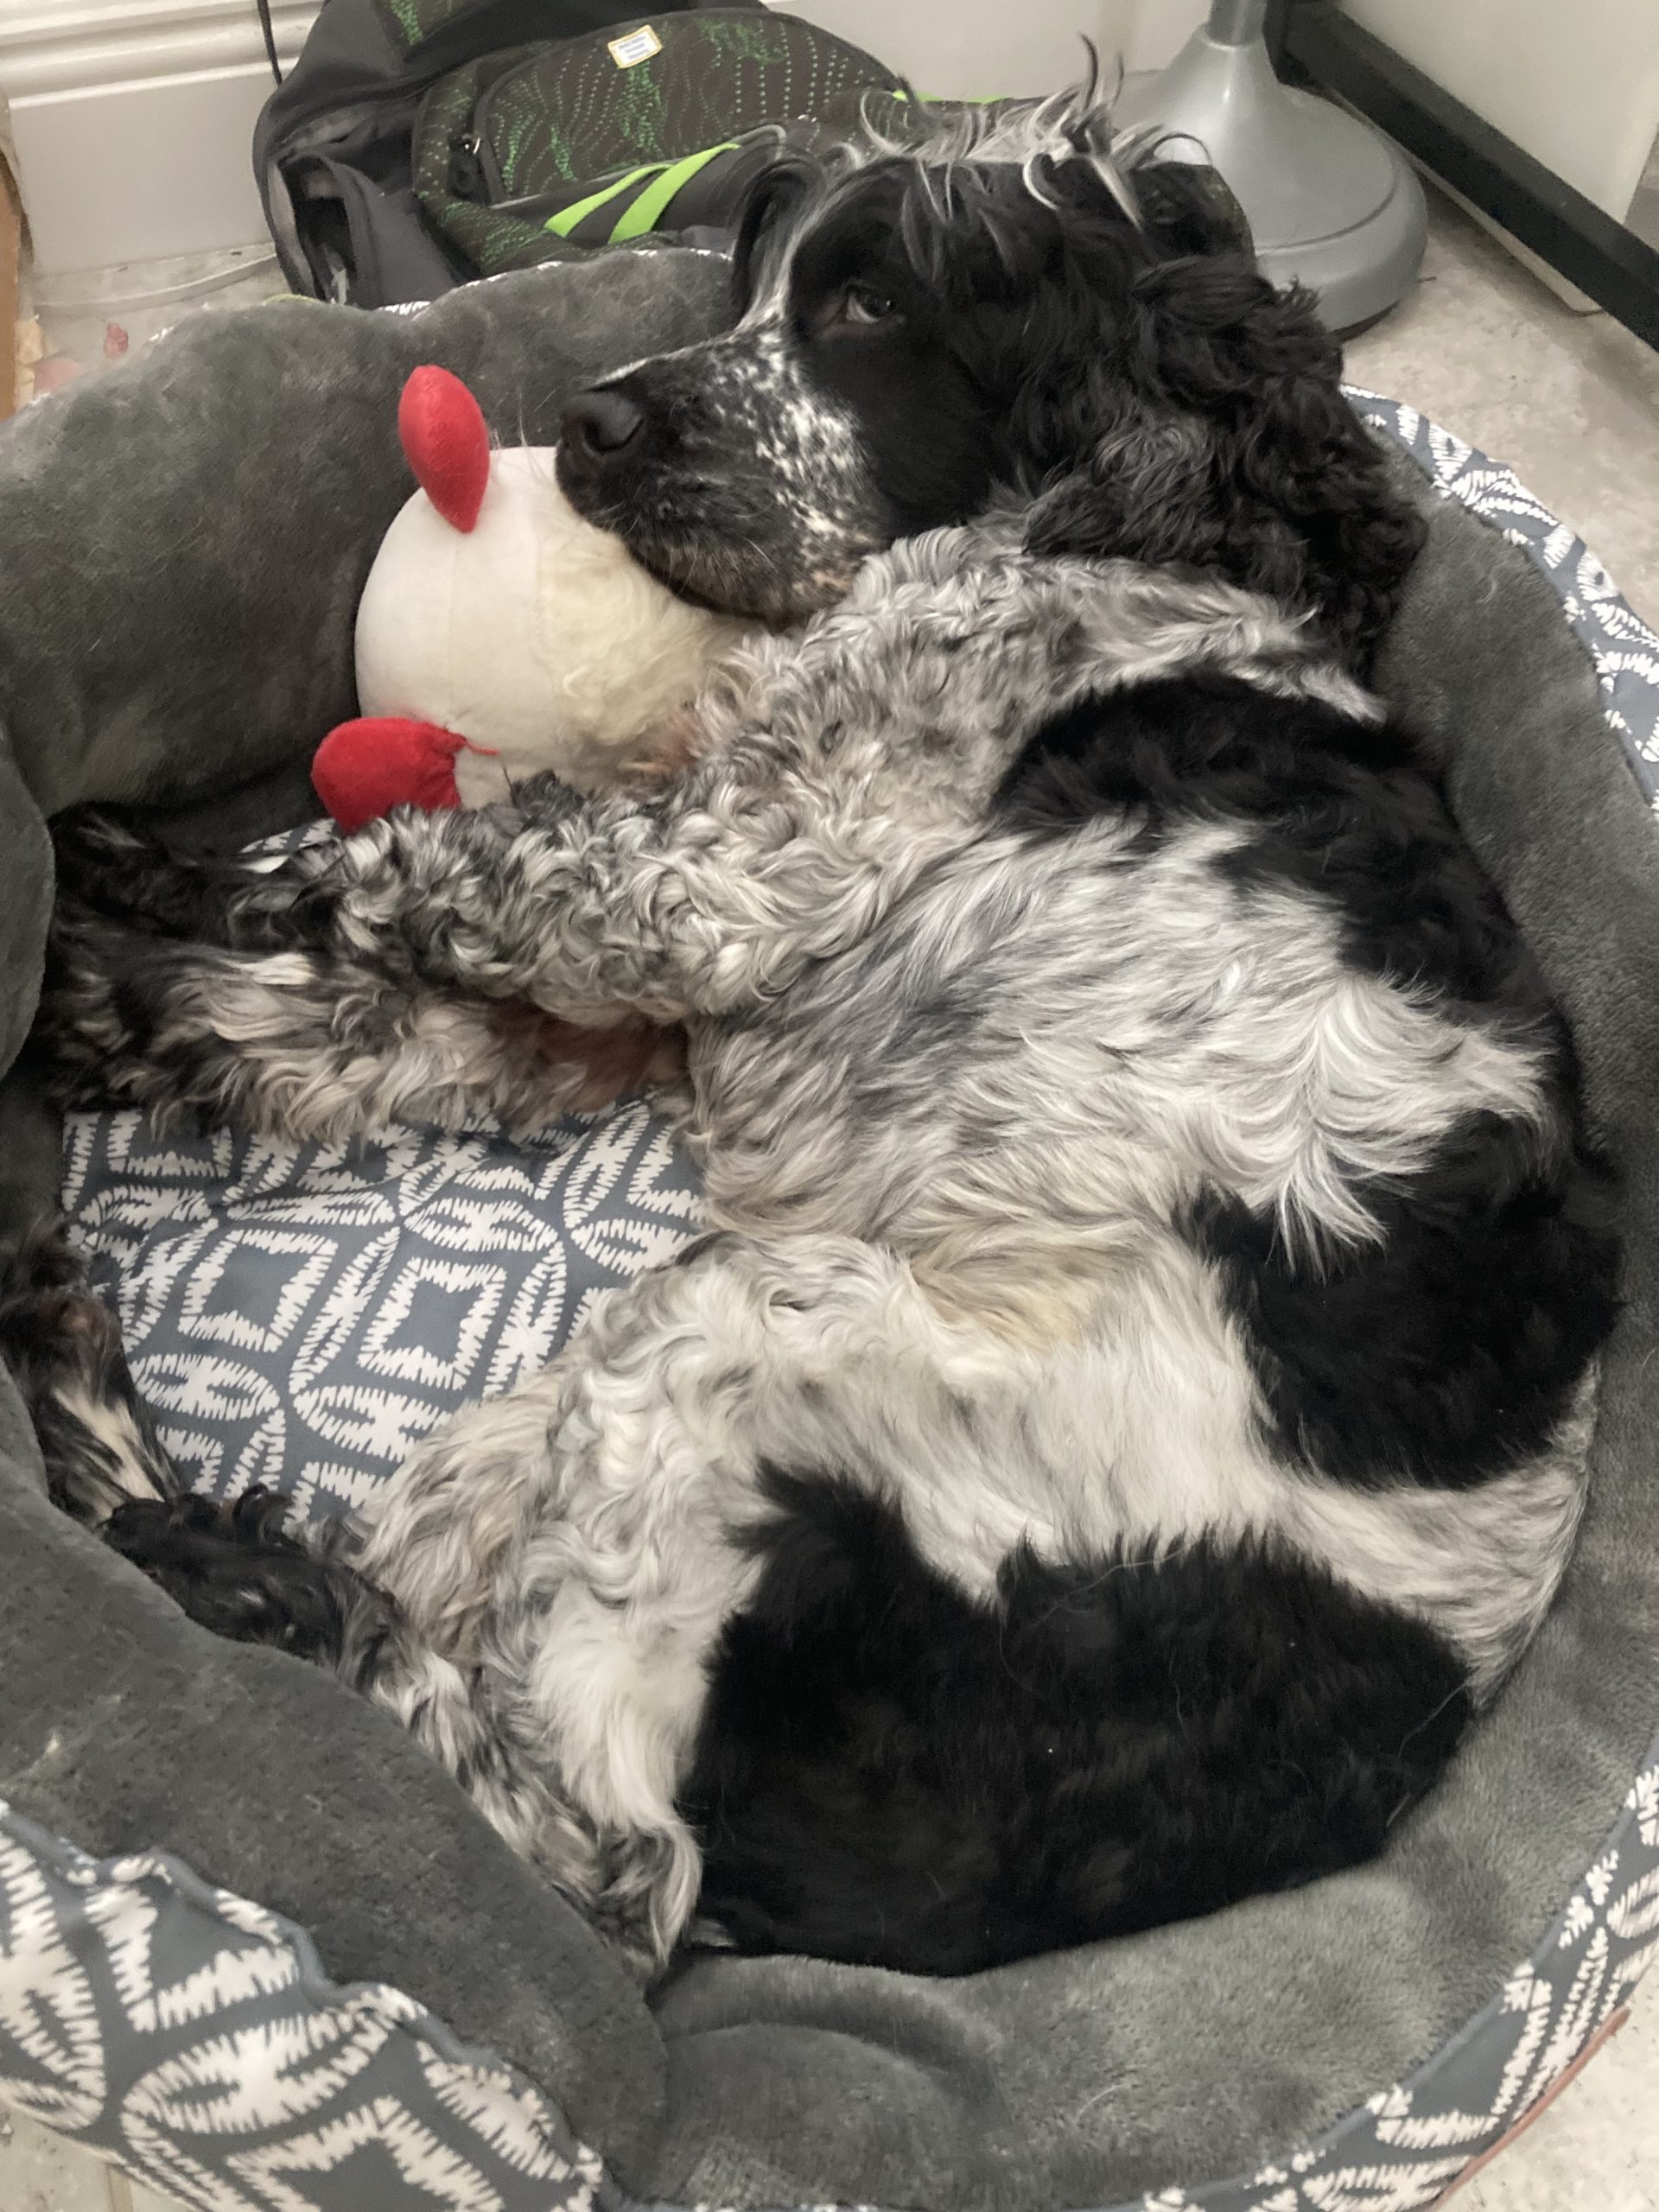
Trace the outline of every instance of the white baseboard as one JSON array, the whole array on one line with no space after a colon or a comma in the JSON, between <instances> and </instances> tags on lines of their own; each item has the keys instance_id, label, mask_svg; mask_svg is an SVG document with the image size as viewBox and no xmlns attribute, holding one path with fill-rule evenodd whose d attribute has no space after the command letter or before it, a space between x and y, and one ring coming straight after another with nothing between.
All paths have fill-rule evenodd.
<instances>
[{"instance_id":1,"label":"white baseboard","mask_svg":"<svg viewBox=\"0 0 1659 2212\"><path fill-rule=\"evenodd\" d=\"M102 0L102 4L73 4L73 0L0 0L0 88L5 92L36 272L42 277L253 244L264 233L251 163L251 129L272 84L253 0ZM281 59L291 60L316 10L313 0L278 0L272 11Z\"/></svg>"}]
</instances>

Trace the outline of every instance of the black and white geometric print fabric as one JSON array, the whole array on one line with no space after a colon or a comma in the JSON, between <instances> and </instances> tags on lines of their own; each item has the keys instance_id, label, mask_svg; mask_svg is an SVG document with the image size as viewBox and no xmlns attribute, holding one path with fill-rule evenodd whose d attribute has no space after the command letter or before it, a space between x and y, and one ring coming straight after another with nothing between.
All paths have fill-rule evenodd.
<instances>
[{"instance_id":1,"label":"black and white geometric print fabric","mask_svg":"<svg viewBox=\"0 0 1659 2212\"><path fill-rule=\"evenodd\" d=\"M643 1100L631 1099L594 1116L564 1118L527 1142L484 1130L459 1135L408 1128L342 1146L290 1146L227 1132L159 1134L138 1111L78 1113L67 1120L63 1198L71 1230L119 1314L132 1370L168 1448L198 1487L225 1495L257 1481L289 1491L309 1518L355 1510L440 1421L467 1400L503 1395L546 1363L570 1337L595 1294L670 1258L698 1232L696 1176L666 1124Z\"/></svg>"},{"instance_id":2,"label":"black and white geometric print fabric","mask_svg":"<svg viewBox=\"0 0 1659 2212\"><path fill-rule=\"evenodd\" d=\"M1659 812L1659 638L1624 601L1595 555L1506 468L1407 405L1351 387L1348 396L1363 418L1408 451L1441 493L1479 515L1528 555L1559 593L1565 618L1596 667L1605 715L1646 797Z\"/></svg>"},{"instance_id":3,"label":"black and white geometric print fabric","mask_svg":"<svg viewBox=\"0 0 1659 2212\"><path fill-rule=\"evenodd\" d=\"M0 1808L0 2102L117 2160L141 2179L200 2212L589 2212L606 2187L600 2160L575 2141L555 2109L493 2056L469 2050L412 1999L385 1986L329 1983L307 1937L265 1910L200 1884L175 1861L148 1853L97 1862Z\"/></svg>"}]
</instances>

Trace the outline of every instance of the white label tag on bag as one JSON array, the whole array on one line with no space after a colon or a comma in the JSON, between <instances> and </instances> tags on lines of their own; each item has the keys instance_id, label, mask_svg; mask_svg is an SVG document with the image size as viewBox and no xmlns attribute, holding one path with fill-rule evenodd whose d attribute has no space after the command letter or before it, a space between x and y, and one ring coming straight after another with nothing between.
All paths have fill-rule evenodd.
<instances>
[{"instance_id":1,"label":"white label tag on bag","mask_svg":"<svg viewBox=\"0 0 1659 2212\"><path fill-rule=\"evenodd\" d=\"M652 57L662 50L662 41L651 25L646 25L608 42L608 49L618 68L629 68Z\"/></svg>"}]
</instances>

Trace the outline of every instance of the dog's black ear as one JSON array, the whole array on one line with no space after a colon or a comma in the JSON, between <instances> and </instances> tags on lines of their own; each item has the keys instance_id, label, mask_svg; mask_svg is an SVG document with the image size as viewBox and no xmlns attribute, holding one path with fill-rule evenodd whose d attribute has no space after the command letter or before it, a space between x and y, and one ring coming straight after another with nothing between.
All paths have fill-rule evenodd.
<instances>
[{"instance_id":1,"label":"dog's black ear","mask_svg":"<svg viewBox=\"0 0 1659 2212\"><path fill-rule=\"evenodd\" d=\"M811 191L819 173L808 157L785 152L761 171L749 188L740 213L734 257L734 289L735 307L740 315L752 302L767 240L787 223Z\"/></svg>"},{"instance_id":2,"label":"dog's black ear","mask_svg":"<svg viewBox=\"0 0 1659 2212\"><path fill-rule=\"evenodd\" d=\"M1319 323L1311 295L1276 291L1236 244L1223 250L1155 257L1136 275L1092 385L1091 456L1036 504L1028 531L1034 550L1110 554L1217 570L1239 584L1313 613L1351 659L1363 668L1392 611L1424 533L1421 516L1391 483L1382 451L1355 415L1340 389L1340 347ZM1177 230L1196 222L1197 200L1180 181L1172 188L1184 212L1168 218Z\"/></svg>"},{"instance_id":3,"label":"dog's black ear","mask_svg":"<svg viewBox=\"0 0 1659 2212\"><path fill-rule=\"evenodd\" d=\"M1235 253L1253 260L1255 251L1249 222L1243 207L1217 171L1204 163L1172 159L1141 159L1133 172L1134 190L1144 225L1167 257Z\"/></svg>"}]
</instances>

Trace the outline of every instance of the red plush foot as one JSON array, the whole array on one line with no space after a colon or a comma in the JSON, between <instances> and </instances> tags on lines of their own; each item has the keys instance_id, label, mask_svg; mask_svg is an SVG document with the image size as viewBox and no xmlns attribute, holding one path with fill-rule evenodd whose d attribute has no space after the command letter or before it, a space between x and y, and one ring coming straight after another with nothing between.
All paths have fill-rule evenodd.
<instances>
[{"instance_id":1,"label":"red plush foot","mask_svg":"<svg viewBox=\"0 0 1659 2212\"><path fill-rule=\"evenodd\" d=\"M456 808L460 804L454 769L455 755L468 744L466 739L437 725L401 717L359 718L337 726L322 741L313 761L313 785L340 830L348 834L399 804L411 804L427 811Z\"/></svg>"}]
</instances>

